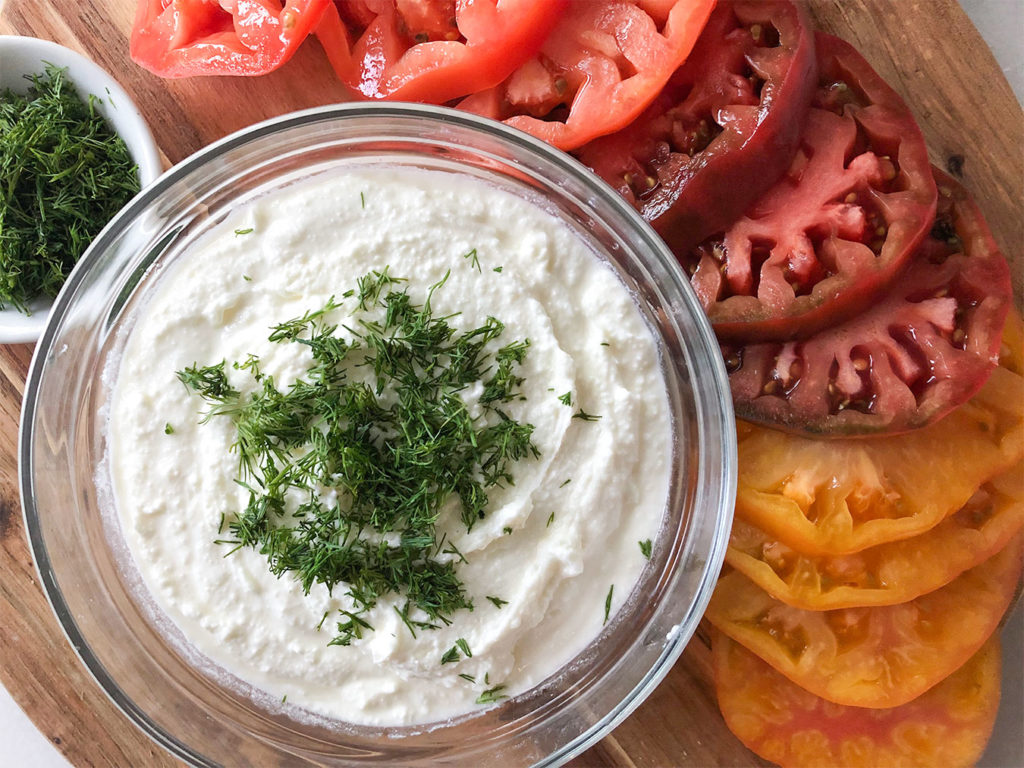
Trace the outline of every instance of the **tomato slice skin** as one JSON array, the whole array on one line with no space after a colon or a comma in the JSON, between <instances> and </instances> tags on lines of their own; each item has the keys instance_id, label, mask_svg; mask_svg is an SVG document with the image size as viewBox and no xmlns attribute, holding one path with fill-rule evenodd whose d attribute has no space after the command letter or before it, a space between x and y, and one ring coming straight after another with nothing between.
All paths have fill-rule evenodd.
<instances>
[{"instance_id":1,"label":"tomato slice skin","mask_svg":"<svg viewBox=\"0 0 1024 768\"><path fill-rule=\"evenodd\" d=\"M818 81L813 33L803 5L787 0L718 3L689 57L643 114L618 132L594 139L574 153L634 205L676 252L684 252L733 222L788 169L799 142L803 123Z\"/></svg>"},{"instance_id":2,"label":"tomato slice skin","mask_svg":"<svg viewBox=\"0 0 1024 768\"><path fill-rule=\"evenodd\" d=\"M905 704L931 688L966 662L997 628L1016 591L1021 575L1021 540L1019 536L993 558L963 574L943 588L898 605L809 612L780 603L735 570L720 579L705 616L719 630L741 644L798 685L824 699L842 705L885 709Z\"/></svg>"},{"instance_id":3,"label":"tomato slice skin","mask_svg":"<svg viewBox=\"0 0 1024 768\"><path fill-rule=\"evenodd\" d=\"M879 294L902 268L927 232L935 212L936 192L922 135L905 103L849 44L820 32L816 36L819 83L803 129L800 146L787 174L720 235L715 235L689 251L677 253L720 339L727 341L782 340L801 338L855 314Z\"/></svg>"},{"instance_id":4,"label":"tomato slice skin","mask_svg":"<svg viewBox=\"0 0 1024 768\"><path fill-rule=\"evenodd\" d=\"M880 766L946 766L956 768L973 765L982 755L995 724L1000 698L1001 646L995 634L966 664L918 698L896 708L871 710L833 704L801 689L727 636L715 631L712 636L712 660L717 697L724 718L731 731L754 753L785 768L834 768L876 768Z\"/></svg>"},{"instance_id":5,"label":"tomato slice skin","mask_svg":"<svg viewBox=\"0 0 1024 768\"><path fill-rule=\"evenodd\" d=\"M1024 525L1024 463L1020 463L981 487L963 507L931 529L915 537L881 544L849 555L808 556L788 547L741 519L735 519L725 561L778 600L798 608L817 611L896 604L909 601L942 587L963 572L977 566L1005 547Z\"/></svg>"},{"instance_id":6,"label":"tomato slice skin","mask_svg":"<svg viewBox=\"0 0 1024 768\"><path fill-rule=\"evenodd\" d=\"M331 0L237 0L231 3L222 3L215 0L139 0L130 41L130 55L133 60L151 72L165 78L177 78L201 75L259 75L272 71L287 61L318 24Z\"/></svg>"},{"instance_id":7,"label":"tomato slice skin","mask_svg":"<svg viewBox=\"0 0 1024 768\"><path fill-rule=\"evenodd\" d=\"M938 215L931 232L887 294L858 316L799 341L754 343L723 347L738 417L784 429L824 437L840 437L909 431L937 421L979 390L998 360L1001 333L1012 301L1009 267L967 191L939 170L934 171L941 190Z\"/></svg>"},{"instance_id":8,"label":"tomato slice skin","mask_svg":"<svg viewBox=\"0 0 1024 768\"><path fill-rule=\"evenodd\" d=\"M340 7L345 18L329 14L318 34L336 73L357 97L372 100L403 100L440 104L494 87L537 51L569 4L569 0L391 0L356 0Z\"/></svg>"},{"instance_id":9,"label":"tomato slice skin","mask_svg":"<svg viewBox=\"0 0 1024 768\"><path fill-rule=\"evenodd\" d=\"M617 131L637 118L654 98L691 51L714 6L716 0L668 0L654 4L648 0L574 0L551 32L536 57L529 59L495 89L477 93L459 103L460 108L507 123L561 149L570 151L599 136Z\"/></svg>"}]
</instances>

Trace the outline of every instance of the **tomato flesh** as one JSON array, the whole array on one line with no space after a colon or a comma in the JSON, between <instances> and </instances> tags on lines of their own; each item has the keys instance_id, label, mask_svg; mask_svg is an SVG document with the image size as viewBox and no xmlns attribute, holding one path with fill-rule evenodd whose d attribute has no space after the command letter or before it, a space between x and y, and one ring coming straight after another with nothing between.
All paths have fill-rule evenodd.
<instances>
[{"instance_id":1,"label":"tomato flesh","mask_svg":"<svg viewBox=\"0 0 1024 768\"><path fill-rule=\"evenodd\" d=\"M961 186L936 169L940 190L940 208L932 230L902 275L885 295L859 316L822 331L808 339L781 343L769 342L723 347L738 416L786 429L831 437L906 431L934 422L971 397L981 386L998 362L1001 332L1012 300L1009 268L975 204Z\"/></svg>"},{"instance_id":2,"label":"tomato flesh","mask_svg":"<svg viewBox=\"0 0 1024 768\"><path fill-rule=\"evenodd\" d=\"M867 305L899 272L927 232L935 211L936 192L922 135L906 105L849 44L819 33L816 37L819 82L795 157L785 176L725 230L686 252L676 252L720 339L734 341L799 338L844 319Z\"/></svg>"},{"instance_id":3,"label":"tomato flesh","mask_svg":"<svg viewBox=\"0 0 1024 768\"><path fill-rule=\"evenodd\" d=\"M880 766L944 766L956 768L974 765L983 752L994 726L1000 698L1001 648L995 635L965 665L917 699L895 708L872 710L832 704L800 688L731 639L715 631L712 643L712 660L717 698L724 718L730 729L746 746L760 756L784 767L806 768L810 766L856 768L876 768Z\"/></svg>"},{"instance_id":4,"label":"tomato flesh","mask_svg":"<svg viewBox=\"0 0 1024 768\"><path fill-rule=\"evenodd\" d=\"M962 508L939 523L934 528L914 537L881 544L855 553L840 555L810 556L788 547L740 518L735 519L725 561L777 599L789 605L809 610L826 610L902 603L942 587L963 572L978 565L1003 548L1024 527L1024 488L1019 487L1024 476L1024 463L1018 463L1004 474L983 485Z\"/></svg>"},{"instance_id":5,"label":"tomato flesh","mask_svg":"<svg viewBox=\"0 0 1024 768\"><path fill-rule=\"evenodd\" d=\"M334 14L328 14L318 35L337 74L356 96L367 99L404 100L440 104L494 87L535 54L564 12L569 0L363 0L338 4Z\"/></svg>"},{"instance_id":6,"label":"tomato flesh","mask_svg":"<svg viewBox=\"0 0 1024 768\"><path fill-rule=\"evenodd\" d=\"M922 429L904 434L869 438L822 441L742 422L738 426L738 474L736 514L787 546L807 555L843 555L922 534L968 503L978 488L1018 464L1024 457L1024 377L999 366L976 396L945 418Z\"/></svg>"},{"instance_id":7,"label":"tomato flesh","mask_svg":"<svg viewBox=\"0 0 1024 768\"><path fill-rule=\"evenodd\" d=\"M166 78L176 78L200 75L259 75L272 71L288 60L321 20L331 0L253 0L249 2L221 3L214 0L139 0L130 41L130 54L133 60L153 73Z\"/></svg>"},{"instance_id":8,"label":"tomato flesh","mask_svg":"<svg viewBox=\"0 0 1024 768\"><path fill-rule=\"evenodd\" d=\"M645 113L620 131L585 144L575 154L636 207L675 251L684 252L730 224L779 178L790 165L817 80L813 33L801 4L785 1L719 3L690 55Z\"/></svg>"},{"instance_id":9,"label":"tomato flesh","mask_svg":"<svg viewBox=\"0 0 1024 768\"><path fill-rule=\"evenodd\" d=\"M459 103L459 107L509 124L564 150L574 149L591 140L624 127L640 115L690 53L715 4L714 0L675 0L657 3L641 0L582 0L572 3L534 57L524 63L495 89L475 94Z\"/></svg>"},{"instance_id":10,"label":"tomato flesh","mask_svg":"<svg viewBox=\"0 0 1024 768\"><path fill-rule=\"evenodd\" d=\"M999 553L940 589L899 605L817 611L797 609L777 601L735 570L720 579L705 616L718 629L747 648L799 686L833 703L857 707L888 708L907 703L944 679L976 653L995 630L1015 594L1021 574L1021 541L1019 536Z\"/></svg>"}]
</instances>

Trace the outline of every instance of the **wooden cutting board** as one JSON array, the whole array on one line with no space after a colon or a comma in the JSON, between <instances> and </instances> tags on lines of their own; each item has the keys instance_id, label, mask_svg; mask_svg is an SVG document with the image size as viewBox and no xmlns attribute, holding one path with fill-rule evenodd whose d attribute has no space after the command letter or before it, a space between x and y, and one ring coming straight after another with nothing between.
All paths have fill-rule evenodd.
<instances>
[{"instance_id":1,"label":"wooden cutting board","mask_svg":"<svg viewBox=\"0 0 1024 768\"><path fill-rule=\"evenodd\" d=\"M962 167L963 182L975 195L1012 262L1018 303L1024 278L1021 247L1024 236L1024 117L996 62L955 0L811 0L811 11L819 27L850 40L904 97L921 123L936 165ZM20 512L16 473L17 423L32 346L0 346L0 680L46 736L77 766L160 766L177 764L114 707L78 661L60 629L37 582ZM175 163L212 141L255 122L293 110L347 99L315 43L308 43L291 62L270 76L248 79L211 78L164 82L129 62L127 38L136 4L129 0L0 0L0 34L29 35L56 41L86 54L116 76L139 106L167 160ZM659 689L617 731L572 763L579 766L667 766L764 765L727 731L717 711L710 673L710 657L706 634L700 632ZM1008 658L1020 660L1019 633ZM1010 725L1008 737L1019 742L1019 722ZM1004 692L1004 700L1022 699L1019 689Z\"/></svg>"}]
</instances>

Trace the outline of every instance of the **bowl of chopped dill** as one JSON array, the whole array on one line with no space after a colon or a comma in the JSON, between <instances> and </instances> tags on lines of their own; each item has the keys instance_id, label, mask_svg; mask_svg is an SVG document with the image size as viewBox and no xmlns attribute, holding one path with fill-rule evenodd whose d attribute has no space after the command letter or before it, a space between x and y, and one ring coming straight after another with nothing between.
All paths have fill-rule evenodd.
<instances>
[{"instance_id":1,"label":"bowl of chopped dill","mask_svg":"<svg viewBox=\"0 0 1024 768\"><path fill-rule=\"evenodd\" d=\"M89 244L124 205L145 185L156 179L162 169L158 150L147 126L129 96L109 74L87 58L58 44L30 37L0 36L0 218L0 343L30 343L38 340L54 298Z\"/></svg>"}]
</instances>

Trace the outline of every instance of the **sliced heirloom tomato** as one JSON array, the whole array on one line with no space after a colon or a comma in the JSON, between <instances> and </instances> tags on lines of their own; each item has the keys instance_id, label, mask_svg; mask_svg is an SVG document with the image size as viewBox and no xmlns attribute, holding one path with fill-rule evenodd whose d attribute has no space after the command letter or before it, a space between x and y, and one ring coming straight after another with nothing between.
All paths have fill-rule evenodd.
<instances>
[{"instance_id":1,"label":"sliced heirloom tomato","mask_svg":"<svg viewBox=\"0 0 1024 768\"><path fill-rule=\"evenodd\" d=\"M715 4L715 0L574 0L535 56L527 60L497 87L474 95L459 103L459 108L505 122L564 150L574 149L595 138L615 131L634 121L653 100L690 53Z\"/></svg>"},{"instance_id":2,"label":"sliced heirloom tomato","mask_svg":"<svg viewBox=\"0 0 1024 768\"><path fill-rule=\"evenodd\" d=\"M881 544L853 554L815 557L801 554L740 519L735 519L725 561L778 600L795 607L817 611L853 607L891 605L911 600L942 587L963 572L980 564L1002 549L1024 526L1024 463L1020 463L981 487L962 508L930 530L912 538Z\"/></svg>"},{"instance_id":3,"label":"sliced heirloom tomato","mask_svg":"<svg viewBox=\"0 0 1024 768\"><path fill-rule=\"evenodd\" d=\"M367 99L407 100L439 104L496 86L539 49L570 0L349 0L337 3L333 12L328 12L317 34L338 76L357 95Z\"/></svg>"},{"instance_id":4,"label":"sliced heirloom tomato","mask_svg":"<svg viewBox=\"0 0 1024 768\"><path fill-rule=\"evenodd\" d=\"M979 389L998 362L1001 335L1012 299L1009 268L977 208L964 189L945 174L935 171L940 188L939 210L931 232L887 294L858 316L799 341L755 343L722 347L738 417L785 429L828 437L908 431L935 421L972 396Z\"/></svg>"},{"instance_id":5,"label":"sliced heirloom tomato","mask_svg":"<svg viewBox=\"0 0 1024 768\"><path fill-rule=\"evenodd\" d=\"M130 41L130 55L135 62L161 77L176 78L200 75L259 75L272 71L288 60L320 21L331 0L215 0L139 0Z\"/></svg>"},{"instance_id":6,"label":"sliced heirloom tomato","mask_svg":"<svg viewBox=\"0 0 1024 768\"><path fill-rule=\"evenodd\" d=\"M715 631L712 636L712 661L717 698L727 726L752 752L785 768L871 768L905 766L960 768L973 765L984 751L995 722L1000 700L1001 646L995 635L965 664L940 683L912 701L891 709L866 709L833 704L800 688L734 641Z\"/></svg>"},{"instance_id":7,"label":"sliced heirloom tomato","mask_svg":"<svg viewBox=\"0 0 1024 768\"><path fill-rule=\"evenodd\" d=\"M872 438L825 441L810 439L743 422L738 423L738 479L736 517L748 521L791 548L809 555L841 555L921 534L964 506L982 484L1009 470L1024 457L1024 378L1000 365L975 397L941 421L910 433Z\"/></svg>"},{"instance_id":8,"label":"sliced heirloom tomato","mask_svg":"<svg viewBox=\"0 0 1024 768\"><path fill-rule=\"evenodd\" d=\"M968 660L995 630L1015 594L1021 575L1021 540L1019 536L995 556L940 589L899 605L811 612L789 606L773 598L739 572L733 571L719 580L705 616L718 629L747 648L799 686L833 703L859 707L888 708L907 703L941 681Z\"/></svg>"},{"instance_id":9,"label":"sliced heirloom tomato","mask_svg":"<svg viewBox=\"0 0 1024 768\"><path fill-rule=\"evenodd\" d=\"M794 155L817 79L813 32L802 5L788 0L718 3L690 56L644 113L622 130L583 145L574 154L635 206L674 250L684 252L734 221L786 171Z\"/></svg>"},{"instance_id":10,"label":"sliced heirloom tomato","mask_svg":"<svg viewBox=\"0 0 1024 768\"><path fill-rule=\"evenodd\" d=\"M685 252L676 253L721 340L795 339L832 324L864 308L897 274L928 231L935 210L936 194L923 137L905 103L848 43L820 33L816 36L819 85L804 126L800 146L786 175L722 233Z\"/></svg>"}]
</instances>

